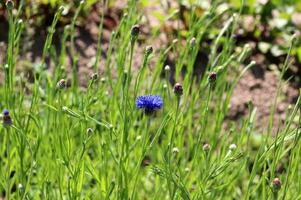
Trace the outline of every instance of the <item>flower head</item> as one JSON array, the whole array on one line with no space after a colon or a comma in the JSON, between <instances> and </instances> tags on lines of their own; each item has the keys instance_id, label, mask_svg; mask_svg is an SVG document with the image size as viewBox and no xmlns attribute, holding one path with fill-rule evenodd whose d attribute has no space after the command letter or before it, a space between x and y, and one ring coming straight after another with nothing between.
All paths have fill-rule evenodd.
<instances>
[{"instance_id":1,"label":"flower head","mask_svg":"<svg viewBox=\"0 0 301 200\"><path fill-rule=\"evenodd\" d=\"M139 109L144 109L146 114L150 114L157 109L161 109L163 105L163 101L161 97L160 96L152 95L148 95L144 96L141 96L137 97L136 102L136 107Z\"/></svg>"}]
</instances>

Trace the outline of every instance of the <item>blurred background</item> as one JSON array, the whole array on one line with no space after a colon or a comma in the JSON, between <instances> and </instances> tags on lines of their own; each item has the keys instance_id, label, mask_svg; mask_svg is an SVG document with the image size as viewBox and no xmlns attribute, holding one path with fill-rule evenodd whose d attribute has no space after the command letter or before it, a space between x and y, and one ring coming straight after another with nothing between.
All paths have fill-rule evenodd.
<instances>
[{"instance_id":1,"label":"blurred background","mask_svg":"<svg viewBox=\"0 0 301 200\"><path fill-rule=\"evenodd\" d=\"M301 26L301 0L246 0L243 8L241 9L241 0L221 1L218 5L217 12L221 13L227 10L222 16L206 33L204 38L199 45L201 46L199 54L195 64L195 74L199 77L207 63L211 43L217 36L226 22L233 13L241 11L241 15L238 18L238 25L235 35L235 51L240 51L244 45L249 44L252 49L252 53L245 63L255 60L257 64L238 84L231 102L231 111L228 119L235 120L247 114L249 101L258 107L259 119L264 121L268 119L271 102L275 93L281 68L286 56L291 35L296 34L297 39L292 51L291 65L284 77L290 81L283 89L283 95L277 110L277 121L284 120L286 108L296 101L301 83L301 42L300 38ZM142 33L139 37L139 43L134 62L134 68L138 68L142 60L144 47L151 44L157 53L162 49L166 48L177 39L178 45L183 46L187 43L187 35L190 24L192 11L200 18L212 5L212 1L206 0L139 0L137 4L141 13L139 24L142 28ZM29 84L32 80L32 74L40 60L45 39L55 13L59 7L63 5L65 9L57 25L53 43L56 51L60 52L62 37L65 26L70 24L80 1L76 0L14 0L15 8L13 12L17 16L17 9L23 4L23 8L20 17L23 21L24 27L21 37L18 67L18 73L27 78ZM100 74L105 60L111 33L118 25L124 14L127 6L127 0L86 0L83 8L76 23L76 29L75 40L76 50L80 57L79 62L80 83L84 86L95 59L99 26L102 14L104 15L102 39L101 44L102 53L99 68ZM8 19L5 4L6 0L0 0L0 66L4 65L5 61L8 32ZM165 63L174 69L177 56L177 51L170 53ZM48 63L49 72L54 67L52 63ZM0 77L3 80L3 72L1 68ZM67 48L69 58L71 54Z\"/></svg>"}]
</instances>

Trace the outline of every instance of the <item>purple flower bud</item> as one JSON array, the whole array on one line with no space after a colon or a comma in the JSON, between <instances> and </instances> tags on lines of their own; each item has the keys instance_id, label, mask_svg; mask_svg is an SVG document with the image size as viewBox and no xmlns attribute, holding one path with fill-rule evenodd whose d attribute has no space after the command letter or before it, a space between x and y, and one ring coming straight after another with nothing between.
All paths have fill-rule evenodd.
<instances>
[{"instance_id":1,"label":"purple flower bud","mask_svg":"<svg viewBox=\"0 0 301 200\"><path fill-rule=\"evenodd\" d=\"M278 192L281 188L281 182L279 178L277 177L273 179L275 180L272 181L272 187L274 192Z\"/></svg>"},{"instance_id":2,"label":"purple flower bud","mask_svg":"<svg viewBox=\"0 0 301 200\"><path fill-rule=\"evenodd\" d=\"M10 116L9 110L5 109L3 111L3 124L4 126L8 126L12 125L12 120Z\"/></svg>"},{"instance_id":3,"label":"purple flower bud","mask_svg":"<svg viewBox=\"0 0 301 200\"><path fill-rule=\"evenodd\" d=\"M138 25L134 25L131 30L131 34L133 37L137 37L139 34L140 30L140 26Z\"/></svg>"},{"instance_id":4,"label":"purple flower bud","mask_svg":"<svg viewBox=\"0 0 301 200\"><path fill-rule=\"evenodd\" d=\"M217 73L215 72L210 72L208 77L209 83L215 83L217 78Z\"/></svg>"},{"instance_id":5,"label":"purple flower bud","mask_svg":"<svg viewBox=\"0 0 301 200\"><path fill-rule=\"evenodd\" d=\"M176 95L177 96L182 96L183 92L183 88L181 84L180 83L176 83L174 87L174 92Z\"/></svg>"}]
</instances>

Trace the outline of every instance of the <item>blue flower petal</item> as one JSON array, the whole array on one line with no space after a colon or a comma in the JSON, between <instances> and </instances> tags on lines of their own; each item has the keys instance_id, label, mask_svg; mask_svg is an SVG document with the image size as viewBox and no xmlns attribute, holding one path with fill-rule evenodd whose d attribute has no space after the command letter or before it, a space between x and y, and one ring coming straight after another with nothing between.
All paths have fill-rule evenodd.
<instances>
[{"instance_id":1,"label":"blue flower petal","mask_svg":"<svg viewBox=\"0 0 301 200\"><path fill-rule=\"evenodd\" d=\"M152 111L156 109L161 109L163 105L163 101L161 97L156 95L147 95L145 96L141 96L137 97L136 102L136 107L140 109L144 109L150 111Z\"/></svg>"}]
</instances>

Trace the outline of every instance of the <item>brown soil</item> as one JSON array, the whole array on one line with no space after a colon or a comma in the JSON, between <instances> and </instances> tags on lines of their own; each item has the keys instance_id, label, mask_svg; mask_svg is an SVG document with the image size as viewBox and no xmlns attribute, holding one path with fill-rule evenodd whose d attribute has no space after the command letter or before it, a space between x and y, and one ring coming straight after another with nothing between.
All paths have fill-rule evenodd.
<instances>
[{"instance_id":1,"label":"brown soil","mask_svg":"<svg viewBox=\"0 0 301 200\"><path fill-rule=\"evenodd\" d=\"M277 87L280 81L279 78L279 74L273 71L264 70L261 78L256 77L251 71L247 72L243 78L239 81L237 86L234 91L233 96L231 100L231 105L229 115L229 119L235 120L239 120L243 117L247 116L249 112L248 106L250 102L257 108L256 120L256 124L257 128L261 131L266 131L267 126L269 121L270 114L273 106L275 102L275 98L277 91ZM277 104L275 112L273 131L276 131L279 125L285 121L286 117L286 112L289 106L295 103L298 97L299 93L297 88L291 84L285 83L281 89L281 93L277 99Z\"/></svg>"}]
</instances>

